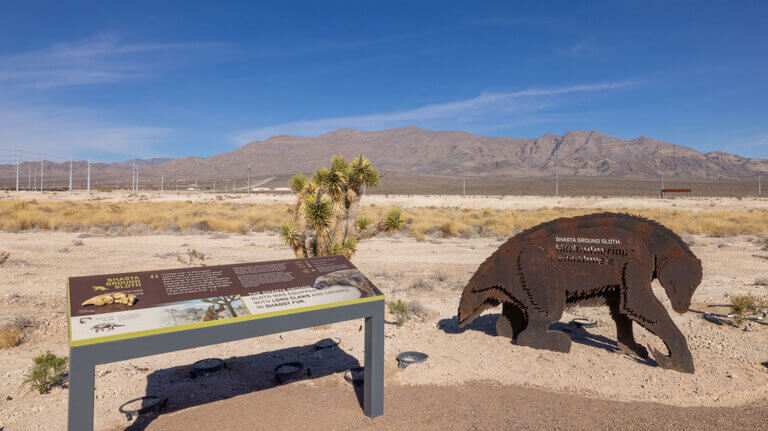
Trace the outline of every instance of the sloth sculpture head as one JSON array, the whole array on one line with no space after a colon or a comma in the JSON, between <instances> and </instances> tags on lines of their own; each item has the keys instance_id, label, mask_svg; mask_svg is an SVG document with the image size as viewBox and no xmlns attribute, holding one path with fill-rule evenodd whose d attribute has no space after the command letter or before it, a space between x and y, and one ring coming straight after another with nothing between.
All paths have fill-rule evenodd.
<instances>
[{"instance_id":1,"label":"sloth sculpture head","mask_svg":"<svg viewBox=\"0 0 768 431\"><path fill-rule=\"evenodd\" d=\"M663 258L656 275L660 283L665 290L671 302L672 308L679 313L684 313L688 311L691 303L691 299L702 279L702 266L700 260L692 256L670 257Z\"/></svg>"}]
</instances>

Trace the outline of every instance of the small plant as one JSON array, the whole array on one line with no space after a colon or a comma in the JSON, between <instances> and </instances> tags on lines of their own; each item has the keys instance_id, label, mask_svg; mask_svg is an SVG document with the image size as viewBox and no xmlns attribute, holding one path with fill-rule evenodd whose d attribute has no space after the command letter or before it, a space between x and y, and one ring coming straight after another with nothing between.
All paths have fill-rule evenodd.
<instances>
[{"instance_id":1,"label":"small plant","mask_svg":"<svg viewBox=\"0 0 768 431\"><path fill-rule=\"evenodd\" d=\"M407 306L408 310L408 314L411 316L415 316L423 320L428 319L433 312L425 306L420 302L416 300L408 302Z\"/></svg>"},{"instance_id":2,"label":"small plant","mask_svg":"<svg viewBox=\"0 0 768 431\"><path fill-rule=\"evenodd\" d=\"M107 193L112 192L115 190L111 187L106 186L102 186L97 189L99 192L103 192Z\"/></svg>"},{"instance_id":3,"label":"small plant","mask_svg":"<svg viewBox=\"0 0 768 431\"><path fill-rule=\"evenodd\" d=\"M17 346L22 343L23 337L23 330L12 324L8 324L0 328L0 349L5 349Z\"/></svg>"},{"instance_id":4,"label":"small plant","mask_svg":"<svg viewBox=\"0 0 768 431\"><path fill-rule=\"evenodd\" d=\"M730 306L734 321L738 325L743 324L748 313L756 312L764 306L766 305L765 301L759 300L752 294L743 295L731 296L730 300L731 302Z\"/></svg>"},{"instance_id":5,"label":"small plant","mask_svg":"<svg viewBox=\"0 0 768 431\"><path fill-rule=\"evenodd\" d=\"M67 370L68 358L57 356L48 350L47 352L34 358L34 363L25 375L24 384L28 384L31 388L36 389L41 395L47 392L54 386L61 384L65 379L65 373Z\"/></svg>"},{"instance_id":6,"label":"small plant","mask_svg":"<svg viewBox=\"0 0 768 431\"><path fill-rule=\"evenodd\" d=\"M734 315L744 315L748 312L753 310L757 304L757 298L751 294L743 295L731 296L730 300L731 302L730 306L731 310Z\"/></svg>"},{"instance_id":7,"label":"small plant","mask_svg":"<svg viewBox=\"0 0 768 431\"><path fill-rule=\"evenodd\" d=\"M4 252L0 252L0 266L3 266L9 258L10 257L10 253L6 252L2 251Z\"/></svg>"},{"instance_id":8,"label":"small plant","mask_svg":"<svg viewBox=\"0 0 768 431\"><path fill-rule=\"evenodd\" d=\"M438 281L441 282L445 282L449 278L447 274L444 272L440 271L436 271L434 274L434 278Z\"/></svg>"},{"instance_id":9,"label":"small plant","mask_svg":"<svg viewBox=\"0 0 768 431\"><path fill-rule=\"evenodd\" d=\"M203 267L207 265L205 261L207 258L205 254L194 249L189 249L184 253L177 253L176 257L179 262L185 265L199 266Z\"/></svg>"},{"instance_id":10,"label":"small plant","mask_svg":"<svg viewBox=\"0 0 768 431\"><path fill-rule=\"evenodd\" d=\"M413 291L413 290L420 291L432 291L434 287L430 282L422 278L418 278L411 284L408 290Z\"/></svg>"},{"instance_id":11,"label":"small plant","mask_svg":"<svg viewBox=\"0 0 768 431\"><path fill-rule=\"evenodd\" d=\"M34 327L34 323L29 317L18 317L11 323L0 327L0 349L4 349L17 346L23 342L26 329Z\"/></svg>"},{"instance_id":12,"label":"small plant","mask_svg":"<svg viewBox=\"0 0 768 431\"><path fill-rule=\"evenodd\" d=\"M408 304L401 300L395 301L389 301L388 306L389 311L396 319L397 326L402 326L409 318L408 308Z\"/></svg>"},{"instance_id":13,"label":"small plant","mask_svg":"<svg viewBox=\"0 0 768 431\"><path fill-rule=\"evenodd\" d=\"M754 286L761 286L768 287L768 277L760 277L762 278L757 278L754 282Z\"/></svg>"}]
</instances>

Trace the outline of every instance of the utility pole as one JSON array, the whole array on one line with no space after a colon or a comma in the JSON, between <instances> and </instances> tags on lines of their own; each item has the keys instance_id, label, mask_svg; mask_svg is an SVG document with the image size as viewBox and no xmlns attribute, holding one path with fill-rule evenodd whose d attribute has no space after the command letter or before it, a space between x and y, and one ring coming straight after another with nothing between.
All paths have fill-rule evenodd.
<instances>
[{"instance_id":1,"label":"utility pole","mask_svg":"<svg viewBox=\"0 0 768 431\"><path fill-rule=\"evenodd\" d=\"M37 168L35 168L34 171L34 186L36 192L37 190Z\"/></svg>"},{"instance_id":2,"label":"utility pole","mask_svg":"<svg viewBox=\"0 0 768 431\"><path fill-rule=\"evenodd\" d=\"M759 175L758 178L758 196L762 196L761 179L761 175ZM18 187L17 188L18 190Z\"/></svg>"},{"instance_id":3,"label":"utility pole","mask_svg":"<svg viewBox=\"0 0 768 431\"><path fill-rule=\"evenodd\" d=\"M18 193L19 189L19 171L20 155L20 151L17 147L16 174L16 190Z\"/></svg>"},{"instance_id":4,"label":"utility pole","mask_svg":"<svg viewBox=\"0 0 768 431\"><path fill-rule=\"evenodd\" d=\"M195 182L195 188L194 186L195 192L198 192L199 191L198 186L198 177L196 177Z\"/></svg>"},{"instance_id":5,"label":"utility pole","mask_svg":"<svg viewBox=\"0 0 768 431\"><path fill-rule=\"evenodd\" d=\"M27 190L30 191L32 187L32 172L31 167L28 167L28 177L29 175L28 182L28 186Z\"/></svg>"},{"instance_id":6,"label":"utility pole","mask_svg":"<svg viewBox=\"0 0 768 431\"><path fill-rule=\"evenodd\" d=\"M213 192L215 195L216 191L216 182L214 179L213 184Z\"/></svg>"},{"instance_id":7,"label":"utility pole","mask_svg":"<svg viewBox=\"0 0 768 431\"><path fill-rule=\"evenodd\" d=\"M41 163L40 182L40 190L41 192L43 191L43 187L44 169L44 153L41 153Z\"/></svg>"},{"instance_id":8,"label":"utility pole","mask_svg":"<svg viewBox=\"0 0 768 431\"><path fill-rule=\"evenodd\" d=\"M91 163L90 159L88 159L87 172L87 192L90 196L91 190Z\"/></svg>"},{"instance_id":9,"label":"utility pole","mask_svg":"<svg viewBox=\"0 0 768 431\"><path fill-rule=\"evenodd\" d=\"M466 194L466 172L464 172L463 175L462 180L463 178L463 188L462 195L465 196Z\"/></svg>"},{"instance_id":10,"label":"utility pole","mask_svg":"<svg viewBox=\"0 0 768 431\"><path fill-rule=\"evenodd\" d=\"M73 175L73 162L71 158L70 163L69 184L69 192L72 192L72 185Z\"/></svg>"},{"instance_id":11,"label":"utility pole","mask_svg":"<svg viewBox=\"0 0 768 431\"><path fill-rule=\"evenodd\" d=\"M136 165L136 193L140 192L139 191L139 167L137 163Z\"/></svg>"},{"instance_id":12,"label":"utility pole","mask_svg":"<svg viewBox=\"0 0 768 431\"><path fill-rule=\"evenodd\" d=\"M163 193L164 189L164 176L161 175L161 193Z\"/></svg>"},{"instance_id":13,"label":"utility pole","mask_svg":"<svg viewBox=\"0 0 768 431\"><path fill-rule=\"evenodd\" d=\"M661 188L664 189L664 176L662 173L661 178Z\"/></svg>"},{"instance_id":14,"label":"utility pole","mask_svg":"<svg viewBox=\"0 0 768 431\"><path fill-rule=\"evenodd\" d=\"M249 163L248 168L248 185L247 183L248 189L248 194L250 197L251 191L251 166Z\"/></svg>"},{"instance_id":15,"label":"utility pole","mask_svg":"<svg viewBox=\"0 0 768 431\"><path fill-rule=\"evenodd\" d=\"M559 175L560 174L556 173L555 184L555 196L559 196Z\"/></svg>"}]
</instances>

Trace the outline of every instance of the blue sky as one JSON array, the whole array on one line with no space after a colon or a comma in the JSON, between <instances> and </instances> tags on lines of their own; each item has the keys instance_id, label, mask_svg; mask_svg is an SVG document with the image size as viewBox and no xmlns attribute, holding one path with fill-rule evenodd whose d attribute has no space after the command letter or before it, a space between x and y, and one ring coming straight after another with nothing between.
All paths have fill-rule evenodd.
<instances>
[{"instance_id":1,"label":"blue sky","mask_svg":"<svg viewBox=\"0 0 768 431\"><path fill-rule=\"evenodd\" d=\"M533 137L579 129L596 130L625 139L647 136L705 151L720 150L755 157L768 157L768 8L766 2L642 1L573 2L293 2L63 2L5 1L0 4L0 150L20 147L31 153L45 151L53 158L89 158L107 160L159 156L207 156L277 134L312 136L342 127L369 130L412 125L437 130L459 130L494 136Z\"/></svg>"}]
</instances>

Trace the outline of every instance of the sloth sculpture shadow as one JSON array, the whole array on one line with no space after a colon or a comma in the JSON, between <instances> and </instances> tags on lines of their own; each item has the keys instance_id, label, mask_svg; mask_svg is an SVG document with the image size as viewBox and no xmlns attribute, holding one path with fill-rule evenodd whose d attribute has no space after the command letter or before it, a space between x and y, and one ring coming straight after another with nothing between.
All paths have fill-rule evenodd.
<instances>
[{"instance_id":1,"label":"sloth sculpture shadow","mask_svg":"<svg viewBox=\"0 0 768 431\"><path fill-rule=\"evenodd\" d=\"M160 415L237 396L269 389L279 384L290 384L296 381L320 378L332 374L342 373L347 370L361 366L358 360L337 346L316 351L313 345L307 345L263 352L247 356L223 357L226 367L218 371L193 377L193 362L205 357L197 357L188 364L161 369L153 371L147 376L146 394L164 397L168 400L159 411L152 411L137 415L133 423L127 424L125 429L133 431L146 429L152 421ZM304 364L304 370L281 382L276 381L272 370L280 364L297 361ZM355 391L362 409L362 386L356 387L349 385L350 389ZM148 371L138 367L137 371Z\"/></svg>"},{"instance_id":2,"label":"sloth sculpture shadow","mask_svg":"<svg viewBox=\"0 0 768 431\"><path fill-rule=\"evenodd\" d=\"M557 322L549 325L549 330L553 330L560 331L567 334L573 342L584 345L605 350L611 353L622 353L616 341L601 335L593 334L584 328L578 327L562 322ZM494 336L499 336L496 331L496 324L501 314L485 314L475 319L470 325L460 327L456 316L449 318L443 319L438 322L438 329L448 334L460 334L470 330L482 332L487 335ZM654 366L658 364L652 358L645 359L630 357L640 363ZM516 343L515 338L511 342Z\"/></svg>"}]
</instances>

